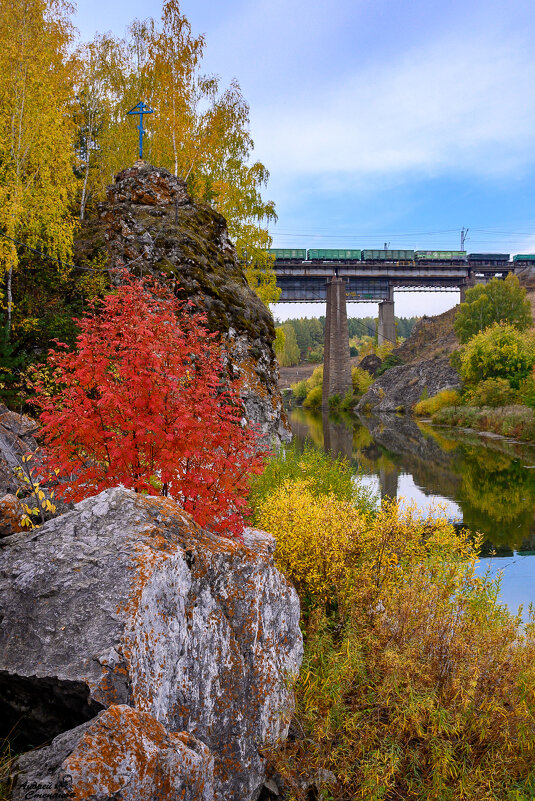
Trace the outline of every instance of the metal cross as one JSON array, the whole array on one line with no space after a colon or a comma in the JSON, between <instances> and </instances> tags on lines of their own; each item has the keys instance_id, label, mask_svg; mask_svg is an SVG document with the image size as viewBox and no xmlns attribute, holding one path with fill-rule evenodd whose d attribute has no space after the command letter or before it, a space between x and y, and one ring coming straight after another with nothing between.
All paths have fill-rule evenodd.
<instances>
[{"instance_id":1,"label":"metal cross","mask_svg":"<svg viewBox=\"0 0 535 801\"><path fill-rule=\"evenodd\" d=\"M139 158L142 159L143 139L144 130L143 125L143 114L151 114L155 112L147 106L143 103L145 102L141 101L126 114L128 115L139 115L139 124L137 127L139 131Z\"/></svg>"}]
</instances>

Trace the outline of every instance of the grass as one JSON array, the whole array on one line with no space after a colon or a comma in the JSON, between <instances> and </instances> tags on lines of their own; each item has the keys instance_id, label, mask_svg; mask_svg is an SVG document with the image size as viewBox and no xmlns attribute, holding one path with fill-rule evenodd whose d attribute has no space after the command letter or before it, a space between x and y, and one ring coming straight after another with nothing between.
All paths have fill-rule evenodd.
<instances>
[{"instance_id":1,"label":"grass","mask_svg":"<svg viewBox=\"0 0 535 801\"><path fill-rule=\"evenodd\" d=\"M535 441L535 411L527 406L515 405L495 408L487 407L459 406L442 408L431 417L434 422L444 425L464 427L482 431L487 431L525 441Z\"/></svg>"}]
</instances>

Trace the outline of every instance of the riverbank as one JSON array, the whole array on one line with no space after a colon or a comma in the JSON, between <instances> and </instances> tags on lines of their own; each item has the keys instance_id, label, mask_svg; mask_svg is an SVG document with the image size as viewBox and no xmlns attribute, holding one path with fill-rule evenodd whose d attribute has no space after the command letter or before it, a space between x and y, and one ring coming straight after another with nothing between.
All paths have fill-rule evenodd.
<instances>
[{"instance_id":1,"label":"riverbank","mask_svg":"<svg viewBox=\"0 0 535 801\"><path fill-rule=\"evenodd\" d=\"M456 406L443 408L435 412L431 418L432 422L441 425L473 429L477 431L491 433L502 436L509 437L526 442L535 442L535 413L532 408L522 405L512 405L510 406L492 408L486 407Z\"/></svg>"}]
</instances>

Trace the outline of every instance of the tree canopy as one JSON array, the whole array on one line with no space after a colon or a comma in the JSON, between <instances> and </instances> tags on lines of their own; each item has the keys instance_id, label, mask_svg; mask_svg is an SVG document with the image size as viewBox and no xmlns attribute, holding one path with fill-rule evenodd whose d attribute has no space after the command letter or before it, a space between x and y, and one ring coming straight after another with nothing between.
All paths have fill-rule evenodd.
<instances>
[{"instance_id":1,"label":"tree canopy","mask_svg":"<svg viewBox=\"0 0 535 801\"><path fill-rule=\"evenodd\" d=\"M171 495L203 526L208 524L217 531L241 532L251 471L258 470L260 463L255 429L242 425L243 411L238 382L231 382L225 374L224 360L214 335L206 330L204 317L185 302L179 302L168 288L125 277L126 283L110 294L90 314L77 321L80 331L74 351L59 347L49 352L48 365L54 379L52 386L41 379L36 404L41 410L42 435L46 446L48 466L65 479L58 492L69 500L77 501L120 483L140 493Z\"/></svg>"},{"instance_id":2,"label":"tree canopy","mask_svg":"<svg viewBox=\"0 0 535 801\"><path fill-rule=\"evenodd\" d=\"M510 274L505 280L494 278L487 284L479 284L467 290L465 303L461 303L455 319L454 326L455 332L461 343L466 343L473 336L495 323L507 323L520 330L526 330L531 324L532 320L530 303L526 298L526 292L520 285L517 277Z\"/></svg>"}]
</instances>

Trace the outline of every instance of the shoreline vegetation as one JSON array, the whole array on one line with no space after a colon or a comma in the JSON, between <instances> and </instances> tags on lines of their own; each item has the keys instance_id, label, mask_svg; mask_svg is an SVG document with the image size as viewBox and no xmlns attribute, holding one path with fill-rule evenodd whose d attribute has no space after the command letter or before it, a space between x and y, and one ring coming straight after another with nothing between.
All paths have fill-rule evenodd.
<instances>
[{"instance_id":1,"label":"shoreline vegetation","mask_svg":"<svg viewBox=\"0 0 535 801\"><path fill-rule=\"evenodd\" d=\"M316 798L334 801L350 798L375 801L400 798L431 799L483 798L498 801L527 801L534 796L535 626L531 615L526 625L499 602L500 580L475 574L482 539L457 529L442 515L421 516L416 508L389 501L379 506L344 459L336 459L305 444L303 451L295 443L268 460L264 473L254 479L251 496L252 524L270 531L277 539L276 564L295 585L300 596L305 647L304 663L296 686L295 737L268 753L273 768L282 778L285 800L306 801L313 783Z\"/></svg>"}]
</instances>

